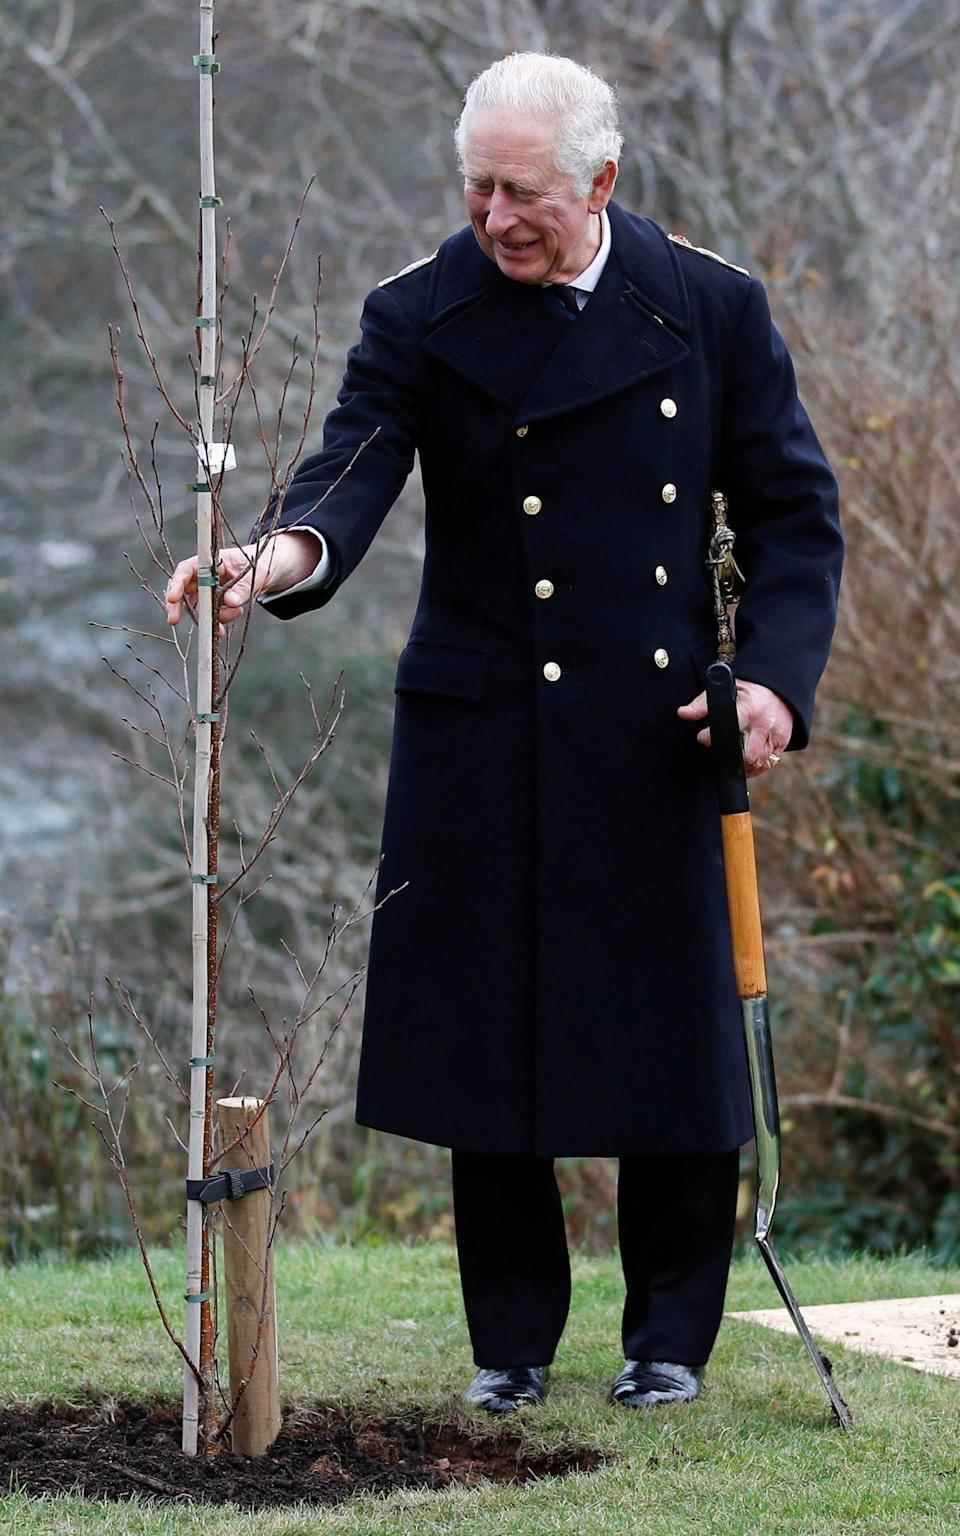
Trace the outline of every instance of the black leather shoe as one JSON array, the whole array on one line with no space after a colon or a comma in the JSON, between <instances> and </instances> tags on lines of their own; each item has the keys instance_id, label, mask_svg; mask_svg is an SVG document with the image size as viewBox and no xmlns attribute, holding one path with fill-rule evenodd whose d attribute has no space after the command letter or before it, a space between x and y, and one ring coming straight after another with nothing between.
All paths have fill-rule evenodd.
<instances>
[{"instance_id":1,"label":"black leather shoe","mask_svg":"<svg viewBox=\"0 0 960 1536\"><path fill-rule=\"evenodd\" d=\"M547 1366L495 1369L480 1369L464 1394L465 1401L492 1414L511 1413L526 1405L544 1403L547 1393Z\"/></svg>"},{"instance_id":2,"label":"black leather shoe","mask_svg":"<svg viewBox=\"0 0 960 1536\"><path fill-rule=\"evenodd\" d=\"M623 1369L614 1382L611 1391L611 1400L615 1403L632 1408L652 1407L660 1404L690 1401L698 1396L703 1376L703 1367L692 1367L672 1362L627 1360Z\"/></svg>"}]
</instances>

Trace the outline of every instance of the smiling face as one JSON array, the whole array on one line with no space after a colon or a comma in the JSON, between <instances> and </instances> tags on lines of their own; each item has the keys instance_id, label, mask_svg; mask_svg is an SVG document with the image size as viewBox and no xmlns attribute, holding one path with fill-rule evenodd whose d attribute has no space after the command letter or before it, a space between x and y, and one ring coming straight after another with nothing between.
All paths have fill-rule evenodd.
<instances>
[{"instance_id":1,"label":"smiling face","mask_svg":"<svg viewBox=\"0 0 960 1536\"><path fill-rule=\"evenodd\" d=\"M587 268L599 249L601 233L599 215L612 193L617 171L614 161L607 161L586 195L577 196L568 173L558 171L554 163L555 123L506 108L477 110L469 120L464 149L465 198L469 217L480 247L507 278L530 284L567 283Z\"/></svg>"}]
</instances>

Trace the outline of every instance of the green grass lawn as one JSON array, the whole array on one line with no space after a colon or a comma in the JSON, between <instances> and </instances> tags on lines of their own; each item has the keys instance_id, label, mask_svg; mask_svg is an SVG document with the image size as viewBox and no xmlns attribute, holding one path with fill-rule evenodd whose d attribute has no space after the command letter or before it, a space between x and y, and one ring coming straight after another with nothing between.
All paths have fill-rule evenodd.
<instances>
[{"instance_id":1,"label":"green grass lawn","mask_svg":"<svg viewBox=\"0 0 960 1536\"><path fill-rule=\"evenodd\" d=\"M619 1326L622 1286L616 1258L582 1257L574 1263L574 1303L545 1408L521 1416L531 1444L573 1441L598 1446L614 1458L599 1472L520 1487L416 1493L329 1509L315 1507L251 1514L223 1508L0 1497L0 1531L18 1536L75 1532L122 1536L280 1536L328 1531L343 1536L454 1532L459 1536L543 1536L547 1533L761 1536L932 1536L960 1531L960 1449L957 1384L830 1345L837 1379L858 1423L853 1436L832 1427L828 1403L796 1338L737 1322L725 1321L701 1399L692 1405L638 1414L609 1406L605 1392L620 1363ZM384 1412L419 1403L439 1419L460 1414L458 1398L472 1371L452 1248L436 1245L300 1245L278 1251L282 1391L287 1401L317 1397ZM76 1400L92 1390L130 1397L180 1392L180 1366L157 1322L139 1262L133 1255L98 1263L33 1262L0 1272L0 1401ZM960 1269L935 1268L918 1256L889 1260L807 1261L788 1270L802 1304L960 1291ZM759 1257L736 1263L727 1299L730 1310L777 1304ZM161 1285L179 1326L182 1256L161 1252L156 1261ZM490 1420L478 1415L481 1431L494 1430Z\"/></svg>"}]
</instances>

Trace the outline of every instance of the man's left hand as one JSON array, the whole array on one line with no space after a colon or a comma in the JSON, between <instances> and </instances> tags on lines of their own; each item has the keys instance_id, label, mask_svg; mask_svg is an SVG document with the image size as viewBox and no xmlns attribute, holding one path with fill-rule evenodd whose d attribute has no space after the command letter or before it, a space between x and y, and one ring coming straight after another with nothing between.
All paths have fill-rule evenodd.
<instances>
[{"instance_id":1,"label":"man's left hand","mask_svg":"<svg viewBox=\"0 0 960 1536\"><path fill-rule=\"evenodd\" d=\"M774 766L789 743L793 728L793 717L790 709L779 696L765 686L752 682L738 680L736 686L738 715L741 731L745 733L744 750L745 771L749 777L761 775ZM706 693L702 692L690 703L677 709L678 717L687 720L705 719L708 715ZM698 732L697 741L704 746L710 746L710 732L708 728Z\"/></svg>"}]
</instances>

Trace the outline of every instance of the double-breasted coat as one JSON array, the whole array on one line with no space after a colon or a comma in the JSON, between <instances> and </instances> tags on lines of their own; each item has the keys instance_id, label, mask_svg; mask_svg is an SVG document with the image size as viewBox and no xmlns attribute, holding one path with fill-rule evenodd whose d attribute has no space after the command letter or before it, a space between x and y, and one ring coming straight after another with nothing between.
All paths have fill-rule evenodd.
<instances>
[{"instance_id":1,"label":"double-breasted coat","mask_svg":"<svg viewBox=\"0 0 960 1536\"><path fill-rule=\"evenodd\" d=\"M278 526L311 526L326 536L334 567L327 586L274 600L271 610L286 618L329 601L363 556L419 454L426 505L426 550L419 604L396 674L396 713L378 892L405 887L375 914L356 1110L360 1123L437 1144L496 1153L605 1155L726 1151L753 1135L748 1083L730 956L716 796L705 751L675 711L698 693L716 645L706 561L712 488L726 490L747 588L738 615L738 675L772 687L794 711L793 749L804 746L834 624L841 556L835 481L797 394L793 368L758 281L611 204L612 250L596 291L577 319L555 314L539 287L511 282L482 254L469 227L369 296L320 453L303 460L285 498Z\"/></svg>"}]
</instances>

